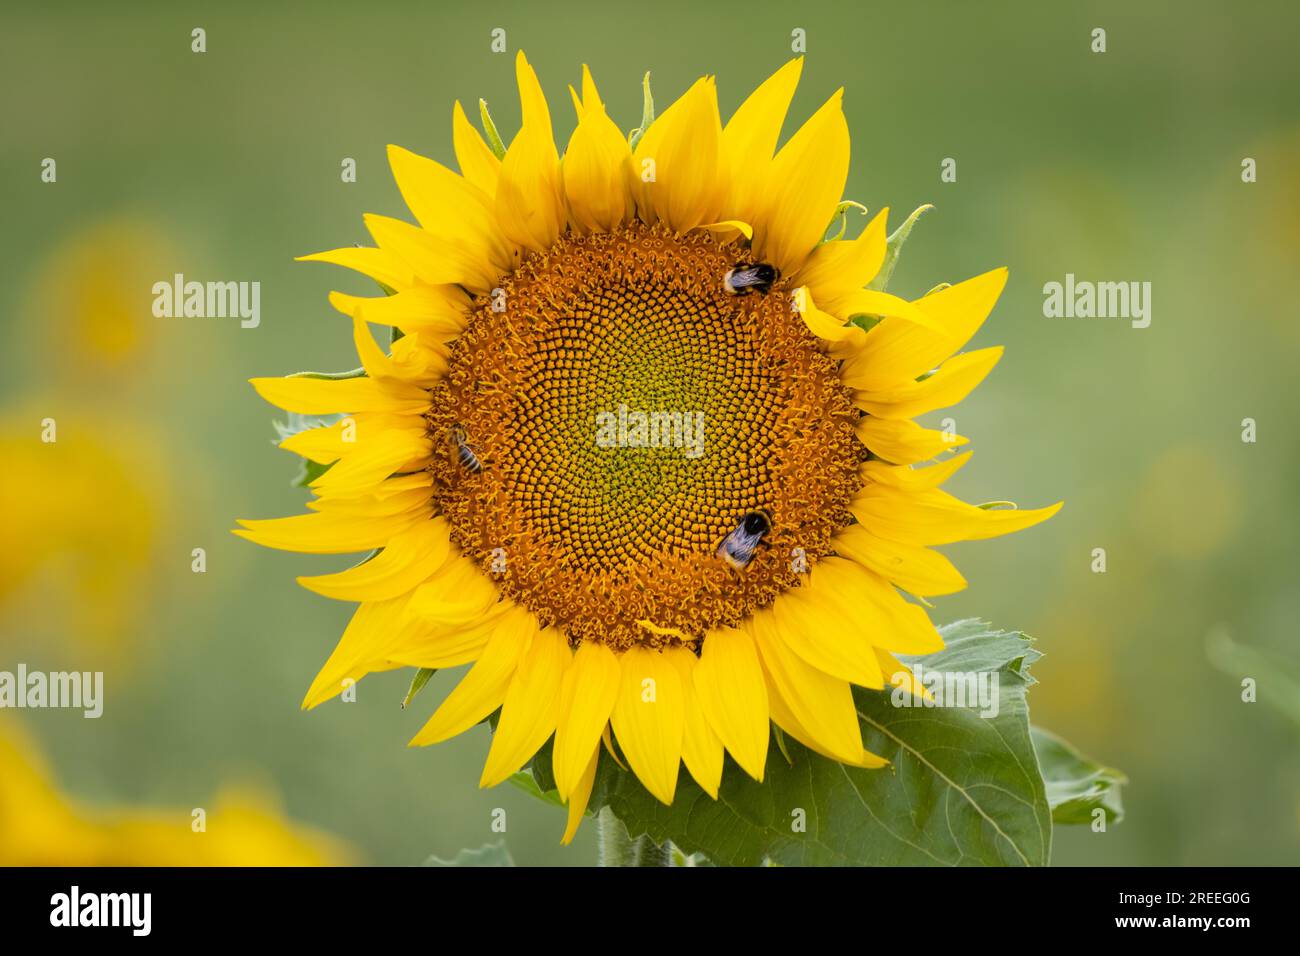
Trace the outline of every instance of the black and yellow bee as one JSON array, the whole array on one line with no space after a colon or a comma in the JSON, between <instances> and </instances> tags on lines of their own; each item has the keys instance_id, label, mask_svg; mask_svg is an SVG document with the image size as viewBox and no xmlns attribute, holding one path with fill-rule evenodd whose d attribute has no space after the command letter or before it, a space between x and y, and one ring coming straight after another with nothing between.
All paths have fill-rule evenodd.
<instances>
[{"instance_id":1,"label":"black and yellow bee","mask_svg":"<svg viewBox=\"0 0 1300 956\"><path fill-rule=\"evenodd\" d=\"M752 511L745 514L735 529L724 538L718 549L717 554L736 570L743 570L752 561L763 538L771 529L771 521L763 511Z\"/></svg>"},{"instance_id":2,"label":"black and yellow bee","mask_svg":"<svg viewBox=\"0 0 1300 956\"><path fill-rule=\"evenodd\" d=\"M726 292L735 295L744 295L756 290L764 296L779 277L779 271L772 265L765 263L738 263L725 274L723 282Z\"/></svg>"},{"instance_id":3,"label":"black and yellow bee","mask_svg":"<svg viewBox=\"0 0 1300 956\"><path fill-rule=\"evenodd\" d=\"M468 437L463 426L456 424L449 429L449 444L452 456L452 460L472 473L479 473L482 469L482 464L478 456L468 443Z\"/></svg>"}]
</instances>

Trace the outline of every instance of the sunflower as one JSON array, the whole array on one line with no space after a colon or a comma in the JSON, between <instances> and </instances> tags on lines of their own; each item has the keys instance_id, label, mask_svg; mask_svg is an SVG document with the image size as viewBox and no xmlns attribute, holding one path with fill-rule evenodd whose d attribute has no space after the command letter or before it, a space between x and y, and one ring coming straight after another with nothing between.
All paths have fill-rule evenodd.
<instances>
[{"instance_id":1,"label":"sunflower","mask_svg":"<svg viewBox=\"0 0 1300 956\"><path fill-rule=\"evenodd\" d=\"M1007 279L1001 268L909 301L872 287L889 254L884 210L854 239L824 237L841 212L850 138L838 91L777 151L777 141L803 65L795 59L777 71L722 125L713 77L702 78L661 114L627 137L607 114L588 69L571 95L578 122L562 158L556 147L546 98L523 53L516 60L523 123L507 150L483 108L485 140L455 103L451 120L459 173L399 147L389 147L390 167L417 224L370 214L365 221L376 247L336 249L303 258L345 266L377 280L390 294L372 299L332 293L331 304L351 319L363 374L252 379L260 396L293 414L345 416L290 435L281 446L327 469L313 481L309 514L243 522L237 533L266 546L313 553L375 552L347 571L298 579L307 589L360 606L304 699L313 708L372 670L472 666L411 744L439 743L498 713L480 785L494 786L522 768L550 738L557 795L569 805L568 842L588 803L602 743L664 804L673 800L681 764L716 799L726 751L747 774L762 780L772 723L816 752L862 768L886 763L864 749L849 686L912 685L897 656L936 652L943 642L917 599L959 591L966 581L932 545L1004 534L1045 520L1057 507L1025 512L967 505L939 488L969 457L945 455L966 439L917 426L913 417L958 403L993 368L1001 348L956 354L987 318ZM374 341L371 323L394 328L389 351ZM688 427L704 438L695 455L678 440ZM597 440L616 415L620 441Z\"/></svg>"}]
</instances>

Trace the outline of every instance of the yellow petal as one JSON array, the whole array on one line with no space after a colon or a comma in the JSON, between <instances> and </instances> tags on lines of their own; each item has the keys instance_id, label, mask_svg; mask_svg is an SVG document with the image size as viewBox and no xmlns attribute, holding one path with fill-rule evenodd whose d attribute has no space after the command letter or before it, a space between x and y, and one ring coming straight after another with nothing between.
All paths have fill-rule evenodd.
<instances>
[{"instance_id":1,"label":"yellow petal","mask_svg":"<svg viewBox=\"0 0 1300 956\"><path fill-rule=\"evenodd\" d=\"M320 512L263 520L238 519L241 527L231 533L266 547L312 554L342 554L371 550L382 546L394 536L403 532L421 519L418 515L405 512L397 514L362 517Z\"/></svg>"},{"instance_id":2,"label":"yellow petal","mask_svg":"<svg viewBox=\"0 0 1300 956\"><path fill-rule=\"evenodd\" d=\"M852 293L859 291L873 279L879 270L885 257L888 207L876 215L856 239L829 241L815 248L795 278L799 284L807 286L827 310L835 314L846 314L842 300Z\"/></svg>"},{"instance_id":3,"label":"yellow petal","mask_svg":"<svg viewBox=\"0 0 1300 956\"><path fill-rule=\"evenodd\" d=\"M403 260L422 281L432 284L458 284L476 293L485 293L494 286L499 272L483 253L458 240L438 235L398 219L374 214L364 214L363 219L369 232L380 246Z\"/></svg>"},{"instance_id":4,"label":"yellow petal","mask_svg":"<svg viewBox=\"0 0 1300 956\"><path fill-rule=\"evenodd\" d=\"M520 769L555 731L560 710L560 698L557 692L573 657L566 636L556 628L545 628L536 633L521 660L504 699L499 719L480 782L480 787L495 786Z\"/></svg>"},{"instance_id":5,"label":"yellow petal","mask_svg":"<svg viewBox=\"0 0 1300 956\"><path fill-rule=\"evenodd\" d=\"M697 666L697 659L694 653L683 647L667 648L664 652L677 668L681 677L684 702L684 729L682 751L682 761L701 788L716 801L723 769L723 744L704 715L694 687L694 671Z\"/></svg>"},{"instance_id":6,"label":"yellow petal","mask_svg":"<svg viewBox=\"0 0 1300 956\"><path fill-rule=\"evenodd\" d=\"M498 273L512 266L511 248L498 230L493 209L493 198L461 176L432 160L395 145L388 145L388 160L405 202L424 229L471 251L475 256L490 262Z\"/></svg>"},{"instance_id":7,"label":"yellow petal","mask_svg":"<svg viewBox=\"0 0 1300 956\"><path fill-rule=\"evenodd\" d=\"M750 632L759 651L765 671L798 722L823 751L844 762L856 762L864 751L849 684L811 666L791 650L781 638L772 615L760 615L749 618Z\"/></svg>"},{"instance_id":8,"label":"yellow petal","mask_svg":"<svg viewBox=\"0 0 1300 956\"><path fill-rule=\"evenodd\" d=\"M598 763L599 747L593 749L586 767L568 799L568 812L565 832L561 841L562 845L568 845L576 834L588 804L594 783Z\"/></svg>"},{"instance_id":9,"label":"yellow petal","mask_svg":"<svg viewBox=\"0 0 1300 956\"><path fill-rule=\"evenodd\" d=\"M302 586L324 596L347 601L369 601L393 598L411 591L440 568L450 552L449 526L445 518L440 516L414 525L408 530L392 538L378 555L362 564L341 572L297 579Z\"/></svg>"},{"instance_id":10,"label":"yellow petal","mask_svg":"<svg viewBox=\"0 0 1300 956\"><path fill-rule=\"evenodd\" d=\"M849 165L849 132L842 110L842 90L838 90L785 144L770 165L764 187L767 198L761 217L755 217L755 249L760 258L775 265L783 274L792 275L802 266L808 255L822 239L842 195Z\"/></svg>"},{"instance_id":11,"label":"yellow petal","mask_svg":"<svg viewBox=\"0 0 1300 956\"><path fill-rule=\"evenodd\" d=\"M873 651L869 634L835 602L829 601L821 589L807 586L788 591L778 597L771 610L781 639L785 645L811 666L832 676L865 687L879 689L883 687L883 679ZM823 575L819 565L816 577Z\"/></svg>"},{"instance_id":12,"label":"yellow petal","mask_svg":"<svg viewBox=\"0 0 1300 956\"><path fill-rule=\"evenodd\" d=\"M765 186L773 154L801 73L804 58L798 57L786 63L751 93L731 117L723 131L721 143L730 181L724 213L748 221L765 207L766 199Z\"/></svg>"},{"instance_id":13,"label":"yellow petal","mask_svg":"<svg viewBox=\"0 0 1300 956\"><path fill-rule=\"evenodd\" d=\"M638 143L633 162L633 187L641 217L648 222L663 221L676 232L681 233L718 220L726 186L726 169L721 154L721 128L714 81L710 76L697 81L683 96L657 117Z\"/></svg>"},{"instance_id":14,"label":"yellow petal","mask_svg":"<svg viewBox=\"0 0 1300 956\"><path fill-rule=\"evenodd\" d=\"M391 345L391 358L395 373L399 379L428 388L446 376L449 368L450 349L445 337L418 330L403 336Z\"/></svg>"},{"instance_id":15,"label":"yellow petal","mask_svg":"<svg viewBox=\"0 0 1300 956\"><path fill-rule=\"evenodd\" d=\"M423 429L406 427L381 430L368 429L364 439L350 444L342 459L328 471L311 482L310 486L315 493L323 497L362 494L394 473L422 469L429 459L431 443Z\"/></svg>"},{"instance_id":16,"label":"yellow petal","mask_svg":"<svg viewBox=\"0 0 1300 956\"><path fill-rule=\"evenodd\" d=\"M563 184L572 221L587 231L611 231L632 215L634 207L630 185L632 155L628 143L621 130L609 119L599 101L589 72L584 66L584 89L590 87L590 103L582 115L568 145L562 165Z\"/></svg>"},{"instance_id":17,"label":"yellow petal","mask_svg":"<svg viewBox=\"0 0 1300 956\"><path fill-rule=\"evenodd\" d=\"M843 321L859 314L886 318L894 318L912 323L938 334L945 334L942 323L917 304L891 294L875 290L861 289L845 294L837 302L836 313Z\"/></svg>"},{"instance_id":18,"label":"yellow petal","mask_svg":"<svg viewBox=\"0 0 1300 956\"><path fill-rule=\"evenodd\" d=\"M380 659L385 638L400 618L405 604L405 598L363 603L357 608L333 652L312 683L301 705L303 709L311 709L341 693L371 670L383 669L372 665Z\"/></svg>"},{"instance_id":19,"label":"yellow petal","mask_svg":"<svg viewBox=\"0 0 1300 956\"><path fill-rule=\"evenodd\" d=\"M915 676L908 667L887 651L877 648L876 653L878 657L883 671L892 686L905 688L912 696L932 700L933 696Z\"/></svg>"},{"instance_id":20,"label":"yellow petal","mask_svg":"<svg viewBox=\"0 0 1300 956\"><path fill-rule=\"evenodd\" d=\"M719 628L708 633L703 640L700 658L694 672L694 683L702 710L714 730L743 770L758 781L763 779L770 736L768 701L765 681L753 639L746 631L729 628Z\"/></svg>"},{"instance_id":21,"label":"yellow petal","mask_svg":"<svg viewBox=\"0 0 1300 956\"><path fill-rule=\"evenodd\" d=\"M718 788L723 778L723 742L715 733L699 703L699 698L695 693L695 669L699 661L689 649L678 647L663 649L681 676L681 694L684 701L685 723L681 738L681 761L701 788L714 800L718 799Z\"/></svg>"},{"instance_id":22,"label":"yellow petal","mask_svg":"<svg viewBox=\"0 0 1300 956\"><path fill-rule=\"evenodd\" d=\"M752 240L753 233L752 226L746 221L733 219L704 224L701 228L708 230L716 236L720 242L727 242L742 237L747 240Z\"/></svg>"},{"instance_id":23,"label":"yellow petal","mask_svg":"<svg viewBox=\"0 0 1300 956\"><path fill-rule=\"evenodd\" d=\"M626 772L630 772L630 768L625 764L614 746L610 727L608 724L602 732L602 743L605 750L620 768Z\"/></svg>"},{"instance_id":24,"label":"yellow petal","mask_svg":"<svg viewBox=\"0 0 1300 956\"><path fill-rule=\"evenodd\" d=\"M878 768L886 765L887 761L863 748L857 754L847 756L837 754L829 750L800 723L770 673L765 668L764 672L766 681L772 722L784 732L811 750L833 760L855 766L867 768Z\"/></svg>"},{"instance_id":25,"label":"yellow petal","mask_svg":"<svg viewBox=\"0 0 1300 956\"><path fill-rule=\"evenodd\" d=\"M469 624L495 604L500 592L490 578L469 558L456 556L446 562L436 575L412 593L409 612L430 620L451 624Z\"/></svg>"},{"instance_id":26,"label":"yellow petal","mask_svg":"<svg viewBox=\"0 0 1300 956\"><path fill-rule=\"evenodd\" d=\"M364 308L366 321L400 328L408 332L427 332L442 340L454 338L462 332L468 323L468 295L458 286L445 285L433 286L422 284L391 296L368 298L330 292L329 301L334 308L351 317L357 317Z\"/></svg>"},{"instance_id":27,"label":"yellow petal","mask_svg":"<svg viewBox=\"0 0 1300 956\"><path fill-rule=\"evenodd\" d=\"M396 414L419 414L428 409L428 393L421 388L406 383L381 383L369 378L354 378L335 380L298 376L249 379L250 383L264 400L285 410L310 415L358 412L386 412Z\"/></svg>"},{"instance_id":28,"label":"yellow petal","mask_svg":"<svg viewBox=\"0 0 1300 956\"><path fill-rule=\"evenodd\" d=\"M847 387L861 389L878 389L906 383L934 368L965 345L988 317L1007 281L1007 269L1000 268L915 300L913 304L927 315L940 331L901 319L887 318L872 329L869 335L869 345L844 367L844 383Z\"/></svg>"},{"instance_id":29,"label":"yellow petal","mask_svg":"<svg viewBox=\"0 0 1300 956\"><path fill-rule=\"evenodd\" d=\"M954 593L966 588L966 580L945 556L926 547L892 541L878 537L858 523L841 530L834 535L832 542L837 553L880 575L911 594L927 597Z\"/></svg>"},{"instance_id":30,"label":"yellow petal","mask_svg":"<svg viewBox=\"0 0 1300 956\"><path fill-rule=\"evenodd\" d=\"M810 599L832 606L843 616L842 630L846 640L855 640L907 654L927 654L943 649L943 641L923 608L907 601L882 577L845 558L828 557L819 562L812 571L807 587Z\"/></svg>"},{"instance_id":31,"label":"yellow petal","mask_svg":"<svg viewBox=\"0 0 1300 956\"><path fill-rule=\"evenodd\" d=\"M357 271L397 291L403 291L413 285L413 272L408 264L390 251L376 248L346 247L298 257L296 261L310 262L314 261L330 263Z\"/></svg>"},{"instance_id":32,"label":"yellow petal","mask_svg":"<svg viewBox=\"0 0 1300 956\"><path fill-rule=\"evenodd\" d=\"M850 507L855 517L876 535L900 542L924 545L944 544L962 540L980 540L1022 530L1049 518L1059 510L1062 503L1035 510L1001 509L985 509L970 505L938 489L908 493L882 484L866 487Z\"/></svg>"},{"instance_id":33,"label":"yellow petal","mask_svg":"<svg viewBox=\"0 0 1300 956\"><path fill-rule=\"evenodd\" d=\"M621 669L617 656L607 646L591 641L584 641L575 654L560 691L560 712L553 753L553 771L560 800L569 799L571 790L578 782L610 718L621 682Z\"/></svg>"},{"instance_id":34,"label":"yellow petal","mask_svg":"<svg viewBox=\"0 0 1300 956\"><path fill-rule=\"evenodd\" d=\"M470 182L490 197L495 197L500 169L500 162L468 120L460 103L456 101L453 108L453 146L462 175Z\"/></svg>"},{"instance_id":35,"label":"yellow petal","mask_svg":"<svg viewBox=\"0 0 1300 956\"><path fill-rule=\"evenodd\" d=\"M680 676L676 668L661 652L637 647L623 653L621 660L622 682L612 715L613 728L623 752L633 770L649 792L665 804L671 804L675 791L682 749L685 715Z\"/></svg>"},{"instance_id":36,"label":"yellow petal","mask_svg":"<svg viewBox=\"0 0 1300 956\"><path fill-rule=\"evenodd\" d=\"M922 381L909 383L889 389L859 393L855 399L855 405L875 416L894 419L910 419L937 409L950 407L960 402L985 378L1002 356L1003 347L995 347L961 354L949 359L932 375Z\"/></svg>"},{"instance_id":37,"label":"yellow petal","mask_svg":"<svg viewBox=\"0 0 1300 956\"><path fill-rule=\"evenodd\" d=\"M472 663L482 657L486 645L504 616L514 607L503 600L470 624L444 624L415 615L404 615L391 639L385 646L385 658L398 665L422 668L445 669Z\"/></svg>"},{"instance_id":38,"label":"yellow petal","mask_svg":"<svg viewBox=\"0 0 1300 956\"><path fill-rule=\"evenodd\" d=\"M285 438L279 443L279 447L321 464L328 464L338 460L349 448L349 443L343 440L343 432L349 421L344 419L330 425L306 429ZM402 418L385 416L389 422L396 424L401 422ZM355 438L355 429L359 426L354 418L350 424Z\"/></svg>"},{"instance_id":39,"label":"yellow petal","mask_svg":"<svg viewBox=\"0 0 1300 956\"><path fill-rule=\"evenodd\" d=\"M861 470L864 481L881 483L908 490L923 490L937 487L945 482L971 459L971 452L967 452L951 457L942 462L923 468L917 468L910 465L891 465L883 461L871 460L864 463Z\"/></svg>"},{"instance_id":40,"label":"yellow petal","mask_svg":"<svg viewBox=\"0 0 1300 956\"><path fill-rule=\"evenodd\" d=\"M866 340L866 332L862 329L833 316L818 308L815 304L810 290L802 288L795 291L796 300L802 299L802 307L799 311L804 323L812 333L820 339L841 346L850 351L862 348Z\"/></svg>"},{"instance_id":41,"label":"yellow petal","mask_svg":"<svg viewBox=\"0 0 1300 956\"><path fill-rule=\"evenodd\" d=\"M516 57L516 71L521 100L522 123L502 162L495 201L495 209L500 229L511 243L535 251L544 251L550 248L559 236L565 219L559 159L554 141L548 107L534 71L521 50Z\"/></svg>"},{"instance_id":42,"label":"yellow petal","mask_svg":"<svg viewBox=\"0 0 1300 956\"><path fill-rule=\"evenodd\" d=\"M427 519L431 513L430 496L431 479L425 471L420 473L393 477L368 488L362 493L345 497L327 497L308 501L306 506L316 511L342 518L357 519L374 519L405 514L420 520Z\"/></svg>"},{"instance_id":43,"label":"yellow petal","mask_svg":"<svg viewBox=\"0 0 1300 956\"><path fill-rule=\"evenodd\" d=\"M855 434L869 450L883 460L900 465L905 465L928 461L943 452L968 443L968 438L937 430L925 429L910 420L891 420L866 416L855 427Z\"/></svg>"},{"instance_id":44,"label":"yellow petal","mask_svg":"<svg viewBox=\"0 0 1300 956\"><path fill-rule=\"evenodd\" d=\"M481 656L439 707L421 730L410 742L410 746L422 746L440 742L463 732L486 718L502 703L519 664L537 631L536 619L524 609L514 609L499 621Z\"/></svg>"}]
</instances>

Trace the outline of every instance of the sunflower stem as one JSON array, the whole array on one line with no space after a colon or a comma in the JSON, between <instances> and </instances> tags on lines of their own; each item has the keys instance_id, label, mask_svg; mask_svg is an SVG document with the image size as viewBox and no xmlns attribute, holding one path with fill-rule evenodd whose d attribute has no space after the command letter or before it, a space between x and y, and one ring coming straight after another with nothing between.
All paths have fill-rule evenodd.
<instances>
[{"instance_id":1,"label":"sunflower stem","mask_svg":"<svg viewBox=\"0 0 1300 956\"><path fill-rule=\"evenodd\" d=\"M632 838L624 825L608 807L603 807L599 813L597 819L599 854L598 863L601 867L615 866L638 867L667 867L675 865L672 842L666 842L662 845L657 844L647 836Z\"/></svg>"}]
</instances>

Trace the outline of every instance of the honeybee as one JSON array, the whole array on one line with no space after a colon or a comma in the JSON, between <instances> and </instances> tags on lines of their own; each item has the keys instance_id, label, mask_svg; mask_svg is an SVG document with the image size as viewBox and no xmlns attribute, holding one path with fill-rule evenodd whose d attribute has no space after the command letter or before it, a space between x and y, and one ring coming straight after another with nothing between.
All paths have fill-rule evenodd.
<instances>
[{"instance_id":1,"label":"honeybee","mask_svg":"<svg viewBox=\"0 0 1300 956\"><path fill-rule=\"evenodd\" d=\"M765 296L779 276L779 271L772 265L765 263L738 263L724 275L724 287L727 292L734 295L744 295L756 290Z\"/></svg>"},{"instance_id":2,"label":"honeybee","mask_svg":"<svg viewBox=\"0 0 1300 956\"><path fill-rule=\"evenodd\" d=\"M483 465L477 455L467 442L467 435L464 428L458 424L454 424L449 430L449 443L452 453L453 460L472 473L480 473Z\"/></svg>"},{"instance_id":3,"label":"honeybee","mask_svg":"<svg viewBox=\"0 0 1300 956\"><path fill-rule=\"evenodd\" d=\"M717 554L736 570L742 570L752 561L763 538L771 529L771 521L763 511L752 511L745 514L736 528L725 537L718 548Z\"/></svg>"}]
</instances>

